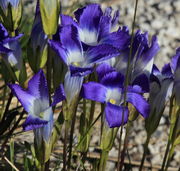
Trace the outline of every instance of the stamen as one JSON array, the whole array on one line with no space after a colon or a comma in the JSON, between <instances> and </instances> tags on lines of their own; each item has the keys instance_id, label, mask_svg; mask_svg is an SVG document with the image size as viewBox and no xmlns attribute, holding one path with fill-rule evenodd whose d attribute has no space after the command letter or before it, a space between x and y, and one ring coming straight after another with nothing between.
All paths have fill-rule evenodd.
<instances>
[{"instance_id":1,"label":"stamen","mask_svg":"<svg viewBox=\"0 0 180 171\"><path fill-rule=\"evenodd\" d=\"M112 104L116 104L116 100L115 99L111 99L108 101Z\"/></svg>"},{"instance_id":2,"label":"stamen","mask_svg":"<svg viewBox=\"0 0 180 171\"><path fill-rule=\"evenodd\" d=\"M81 65L77 62L72 62L72 65L76 66L80 66Z\"/></svg>"}]
</instances>

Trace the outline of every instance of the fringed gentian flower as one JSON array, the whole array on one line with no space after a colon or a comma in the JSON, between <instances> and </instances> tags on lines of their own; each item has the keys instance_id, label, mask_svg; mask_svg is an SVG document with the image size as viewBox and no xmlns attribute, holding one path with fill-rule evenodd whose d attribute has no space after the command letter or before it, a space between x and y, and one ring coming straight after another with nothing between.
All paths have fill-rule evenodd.
<instances>
[{"instance_id":1,"label":"fringed gentian flower","mask_svg":"<svg viewBox=\"0 0 180 171\"><path fill-rule=\"evenodd\" d=\"M130 65L130 76L129 80L131 85L138 85L142 87L142 92L148 92L149 90L149 77L152 70L153 63L154 61L154 57L157 53L159 51L159 47L158 42L156 36L152 36L151 44L149 45L148 37L148 33L140 33L140 31L137 31L135 35L132 47L132 53ZM126 73L127 68L128 58L130 54L130 47L122 53L119 57L112 59L109 60L108 63L110 62L112 66L113 66L120 72L124 74Z\"/></svg>"},{"instance_id":2,"label":"fringed gentian flower","mask_svg":"<svg viewBox=\"0 0 180 171\"><path fill-rule=\"evenodd\" d=\"M74 97L75 97L79 91L80 91L84 76L92 72L93 70L93 64L110 58L119 55L119 51L115 48L110 45L105 44L92 47L87 49L87 51L83 51L82 43L81 42L78 36L78 32L77 28L73 25L69 25L67 26L61 27L60 30L59 35L57 34L54 40L49 41L50 46L54 49L61 58L68 68L68 71L65 77L65 88L67 96L67 101L71 101L73 96Z\"/></svg>"},{"instance_id":3,"label":"fringed gentian flower","mask_svg":"<svg viewBox=\"0 0 180 171\"><path fill-rule=\"evenodd\" d=\"M1 23L0 26L0 53L2 56L4 60L8 65L9 63L11 67L15 67L16 69L21 70L22 66L22 53L20 45L18 40L22 35L23 34L18 34L20 35L14 37L10 37L7 31L3 25Z\"/></svg>"},{"instance_id":4,"label":"fringed gentian flower","mask_svg":"<svg viewBox=\"0 0 180 171\"><path fill-rule=\"evenodd\" d=\"M99 4L91 4L86 6L75 11L75 17L76 21L72 18L69 16L65 15L61 15L61 23L62 25L66 25L73 24L77 28L80 39L83 43L83 47L90 46L95 46L101 44L109 44L119 49L119 50L123 50L127 48L130 43L130 38L129 33L127 27L119 28L118 31L112 32L111 31L116 25L118 21L119 17L119 11L115 11L114 15L115 16L111 17L112 10L110 7L106 9L104 13L102 11Z\"/></svg>"},{"instance_id":5,"label":"fringed gentian flower","mask_svg":"<svg viewBox=\"0 0 180 171\"><path fill-rule=\"evenodd\" d=\"M105 117L109 127L111 128L115 127L119 127L122 123L122 117L124 112L124 122L125 124L128 120L128 116L129 112L128 108L123 106L124 101L125 89L123 86L124 80L124 76L117 72L107 64L101 64L97 69L97 71L100 83L93 82L85 83L82 88L81 95L84 98L100 102L106 104L105 109ZM128 102L132 104L144 118L148 117L149 113L149 106L145 99L139 94L140 91L139 87L133 86L135 87L129 86L128 89L126 96L126 102Z\"/></svg>"},{"instance_id":6,"label":"fringed gentian flower","mask_svg":"<svg viewBox=\"0 0 180 171\"><path fill-rule=\"evenodd\" d=\"M166 105L172 94L173 87L174 81L173 75L171 69L170 64L165 64L160 73L159 69L154 65L153 64L153 69L151 74L150 77L150 94L149 98L150 110L150 114L148 118L147 117L146 122L145 126L148 134L150 135L155 131L158 126L162 115L164 111Z\"/></svg>"},{"instance_id":7,"label":"fringed gentian flower","mask_svg":"<svg viewBox=\"0 0 180 171\"><path fill-rule=\"evenodd\" d=\"M174 74L174 83L173 94L175 97L177 105L180 105L180 97L179 93L180 87L180 46L176 51L176 55L172 58L171 63L172 64L170 64Z\"/></svg>"},{"instance_id":8,"label":"fringed gentian flower","mask_svg":"<svg viewBox=\"0 0 180 171\"><path fill-rule=\"evenodd\" d=\"M33 130L34 130L35 138L36 143L40 146L41 146L42 141L48 143L52 132L53 124L53 115L52 106L56 105L56 103L65 99L65 96L64 91L62 86L61 84L57 92L58 96L55 93L53 102L50 106L50 99L47 85L47 81L42 70L41 70L35 75L34 75L28 83L28 89L26 90L22 89L19 85L15 84L13 84L9 85L13 93L18 99L28 114L27 120L23 123L23 127L24 131Z\"/></svg>"}]
</instances>

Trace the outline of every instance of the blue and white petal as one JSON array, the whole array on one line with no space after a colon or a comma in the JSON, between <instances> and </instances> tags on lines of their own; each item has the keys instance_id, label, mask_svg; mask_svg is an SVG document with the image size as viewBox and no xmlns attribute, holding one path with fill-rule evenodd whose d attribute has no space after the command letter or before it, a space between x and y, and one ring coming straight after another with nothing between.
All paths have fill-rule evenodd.
<instances>
[{"instance_id":1,"label":"blue and white petal","mask_svg":"<svg viewBox=\"0 0 180 171\"><path fill-rule=\"evenodd\" d=\"M124 75L121 74L121 73L114 71L112 72L110 72L106 74L100 79L100 83L106 86L107 87L116 88L120 87L118 88L122 88L124 83Z\"/></svg>"},{"instance_id":2,"label":"blue and white petal","mask_svg":"<svg viewBox=\"0 0 180 171\"><path fill-rule=\"evenodd\" d=\"M66 96L67 103L70 104L73 99L73 98L77 98L79 94L83 83L84 77L76 76L71 76L71 75L70 71L68 71L65 76L64 83L64 88Z\"/></svg>"},{"instance_id":3,"label":"blue and white petal","mask_svg":"<svg viewBox=\"0 0 180 171\"><path fill-rule=\"evenodd\" d=\"M78 63L84 61L82 45L79 39L78 35L78 31L76 27L72 25L68 25L61 28L61 32L60 40L61 38L62 47L66 49L67 57L67 61L68 65L69 65L76 62Z\"/></svg>"},{"instance_id":4,"label":"blue and white petal","mask_svg":"<svg viewBox=\"0 0 180 171\"><path fill-rule=\"evenodd\" d=\"M33 95L22 89L19 85L15 84L10 84L9 86L14 95L15 95L25 109L26 111L27 112L32 114L34 113L34 109L33 106L35 105L35 101L36 99Z\"/></svg>"},{"instance_id":5,"label":"blue and white petal","mask_svg":"<svg viewBox=\"0 0 180 171\"><path fill-rule=\"evenodd\" d=\"M50 139L50 137L52 133L53 127L53 114L52 107L49 107L48 109L43 112L43 119L48 121L48 124L46 125L41 129L43 129L42 136L43 134L43 138L47 143Z\"/></svg>"},{"instance_id":6,"label":"blue and white petal","mask_svg":"<svg viewBox=\"0 0 180 171\"><path fill-rule=\"evenodd\" d=\"M127 107L118 106L110 103L107 103L105 109L105 117L109 127L112 128L117 127L119 127L123 124L121 123L126 124L128 120L128 112L129 114ZM124 115L124 119L123 117Z\"/></svg>"},{"instance_id":7,"label":"blue and white petal","mask_svg":"<svg viewBox=\"0 0 180 171\"><path fill-rule=\"evenodd\" d=\"M89 48L85 55L87 62L88 63L90 63L101 62L111 58L119 55L120 53L118 49L113 47L113 46L105 44L100 44L102 45L98 45L94 47Z\"/></svg>"},{"instance_id":8,"label":"blue and white petal","mask_svg":"<svg viewBox=\"0 0 180 171\"><path fill-rule=\"evenodd\" d=\"M49 105L49 95L48 90L47 81L44 74L42 70L41 70L31 78L28 83L28 89L29 93L36 97L37 99L41 99L42 100L47 101L47 108Z\"/></svg>"},{"instance_id":9,"label":"blue and white petal","mask_svg":"<svg viewBox=\"0 0 180 171\"><path fill-rule=\"evenodd\" d=\"M100 43L108 44L113 46L114 47L118 48L119 50L123 50L127 49L130 44L130 36L128 32L123 30L124 29L120 30L119 30L116 32L109 33L108 35L101 39Z\"/></svg>"},{"instance_id":10,"label":"blue and white petal","mask_svg":"<svg viewBox=\"0 0 180 171\"><path fill-rule=\"evenodd\" d=\"M63 85L61 83L60 85L56 90L53 97L53 101L51 105L52 106L54 106L58 103L66 99L66 97Z\"/></svg>"},{"instance_id":11,"label":"blue and white petal","mask_svg":"<svg viewBox=\"0 0 180 171\"><path fill-rule=\"evenodd\" d=\"M68 58L67 60L68 56L66 52L66 49L62 47L62 44L60 42L52 40L49 40L48 42L50 46L57 54L66 65L68 65Z\"/></svg>"},{"instance_id":12,"label":"blue and white petal","mask_svg":"<svg viewBox=\"0 0 180 171\"><path fill-rule=\"evenodd\" d=\"M147 118L149 115L150 109L149 105L145 99L140 95L136 93L128 92L127 93L127 102L131 103L144 118Z\"/></svg>"},{"instance_id":13,"label":"blue and white petal","mask_svg":"<svg viewBox=\"0 0 180 171\"><path fill-rule=\"evenodd\" d=\"M32 130L43 127L43 126L47 125L48 121L42 119L38 117L32 115L28 115L28 116L22 126L23 126L23 130L26 131Z\"/></svg>"},{"instance_id":14,"label":"blue and white petal","mask_svg":"<svg viewBox=\"0 0 180 171\"><path fill-rule=\"evenodd\" d=\"M100 19L103 14L103 13L99 5L97 4L91 4L87 6L80 9L79 9L74 13L77 21L78 21L80 29L79 32L80 37L81 41L89 45L96 45L98 40L98 32Z\"/></svg>"},{"instance_id":15,"label":"blue and white petal","mask_svg":"<svg viewBox=\"0 0 180 171\"><path fill-rule=\"evenodd\" d=\"M96 71L98 75L98 79L101 80L102 76L103 77L108 73L115 71L115 69L108 64L107 63L103 63L99 65L96 69Z\"/></svg>"},{"instance_id":16,"label":"blue and white petal","mask_svg":"<svg viewBox=\"0 0 180 171\"><path fill-rule=\"evenodd\" d=\"M71 74L71 76L81 76L79 77L85 76L93 72L93 68L91 67L85 67L85 68L73 66L74 65L70 65L69 67Z\"/></svg>"},{"instance_id":17,"label":"blue and white petal","mask_svg":"<svg viewBox=\"0 0 180 171\"><path fill-rule=\"evenodd\" d=\"M104 103L106 100L107 88L101 84L94 82L91 82L83 84L81 91L81 97L83 97L83 98L95 101Z\"/></svg>"}]
</instances>

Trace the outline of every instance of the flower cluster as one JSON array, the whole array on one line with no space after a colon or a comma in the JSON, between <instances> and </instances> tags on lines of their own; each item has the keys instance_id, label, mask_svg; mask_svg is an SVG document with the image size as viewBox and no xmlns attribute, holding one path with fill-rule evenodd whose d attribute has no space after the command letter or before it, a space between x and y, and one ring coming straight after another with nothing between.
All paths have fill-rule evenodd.
<instances>
[{"instance_id":1,"label":"flower cluster","mask_svg":"<svg viewBox=\"0 0 180 171\"><path fill-rule=\"evenodd\" d=\"M0 0L0 18L0 54L11 74L15 71L17 79L9 79L13 82L8 85L12 92L17 98L24 108L28 115L23 125L24 131L34 130L36 146L40 149L46 145L54 146L50 143L53 130L53 110L56 104L63 101L62 105L63 123L65 120L65 129L69 126L77 109L78 104L83 98L101 103L105 121L102 129L105 134L103 135L106 142L103 150L107 152L112 146L112 142L117 134L117 129L111 129L125 124L130 120L129 117L138 113L144 117L146 121L145 126L149 138L155 130L158 125L166 104L170 97L175 99L175 104L180 106L180 97L178 91L180 87L180 49L177 49L176 54L168 64L164 65L161 72L154 63L154 58L159 50L158 40L155 34L150 41L147 32L143 33L139 30L133 35L130 35L127 26L118 27L119 14L118 10L113 13L112 8L108 7L103 11L99 4L91 4L79 9L74 12L74 18L67 15L60 14L59 5L59 0L52 0L52 6L49 1L39 0L37 2L35 17L27 48L28 60L31 68L35 74L29 81L27 86L25 81L22 77L22 71L25 66L22 59L22 52L19 39L22 35L18 33L18 29L22 10L22 2L13 0L3 1ZM55 91L52 103L51 101L51 94ZM52 141L56 140L56 134L54 132ZM6 15L10 13L15 15L10 18ZM92 123L93 114L87 124ZM47 154L44 162L48 161L49 157ZM44 70L46 70L47 80L44 74ZM144 96L145 92L147 95L148 101ZM42 161L45 157L41 154ZM104 131L108 126L108 132ZM68 131L65 130L65 138ZM16 80L20 84L15 84ZM66 160L65 154L64 160Z\"/></svg>"}]
</instances>

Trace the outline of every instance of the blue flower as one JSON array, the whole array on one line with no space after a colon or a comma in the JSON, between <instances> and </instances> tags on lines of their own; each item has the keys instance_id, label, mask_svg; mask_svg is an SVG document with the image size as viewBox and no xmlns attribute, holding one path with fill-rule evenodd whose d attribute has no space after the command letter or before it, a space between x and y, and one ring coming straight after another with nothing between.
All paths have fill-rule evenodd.
<instances>
[{"instance_id":1,"label":"blue flower","mask_svg":"<svg viewBox=\"0 0 180 171\"><path fill-rule=\"evenodd\" d=\"M42 70L40 70L37 74L32 77L28 83L28 89L26 90L22 89L19 85L15 84L10 84L9 86L13 93L18 99L28 114L28 116L26 120L23 125L23 129L26 131L30 130L34 130L35 135L35 139L36 139L39 145L40 145L43 139L46 142L48 142L52 132L53 124L53 115L52 106L53 106L60 101L64 100L65 96L64 91L62 85L57 89L57 91L54 96L54 100L52 104L49 103L50 99L48 92L47 81Z\"/></svg>"},{"instance_id":2,"label":"blue flower","mask_svg":"<svg viewBox=\"0 0 180 171\"><path fill-rule=\"evenodd\" d=\"M139 31L137 31L135 35L134 40L132 46L132 53L130 65L130 76L129 80L131 85L138 85L142 87L142 91L144 92L148 92L149 90L149 77L152 70L153 63L154 61L154 57L157 53L159 51L159 47L158 42L156 36L152 37L151 43L149 46L148 34L147 32L143 34ZM130 47L124 51L120 56L114 59L111 59L107 62L109 63L113 66L120 72L124 74L126 73L127 68L128 58L130 54Z\"/></svg>"},{"instance_id":3,"label":"blue flower","mask_svg":"<svg viewBox=\"0 0 180 171\"><path fill-rule=\"evenodd\" d=\"M128 108L123 106L124 101L125 89L123 86L124 80L124 76L111 67L107 64L102 64L97 68L97 72L99 79L99 83L93 82L85 83L82 88L81 95L84 98L100 102L106 104L105 109L105 117L108 124L110 128L115 127L119 127L122 123L122 116L124 111L124 122L125 124L128 120L128 116L129 112ZM140 90L138 86L129 86L128 88L126 101L132 104L139 112L144 118L148 117L149 113L149 105L141 95L139 94Z\"/></svg>"},{"instance_id":4,"label":"blue flower","mask_svg":"<svg viewBox=\"0 0 180 171\"><path fill-rule=\"evenodd\" d=\"M91 4L86 6L75 11L75 17L76 21L72 18L69 16L65 15L61 15L61 24L63 25L67 25L72 24L77 27L78 32L80 39L83 43L83 45L90 46L95 46L101 44L108 44L113 46L119 49L119 50L123 50L127 48L130 43L130 39L129 32L127 28L128 27L119 28L118 31L112 32L112 30L116 25L118 21L119 17L119 12L118 10L114 12L114 16L113 17L111 16L112 10L110 7L106 9L104 13L102 11L99 4Z\"/></svg>"},{"instance_id":5,"label":"blue flower","mask_svg":"<svg viewBox=\"0 0 180 171\"><path fill-rule=\"evenodd\" d=\"M61 27L58 33L54 38L54 40L50 40L49 42L50 46L54 49L68 68L68 71L65 77L65 88L66 92L67 96L67 100L69 104L72 99L72 97L76 97L79 92L81 88L84 76L88 75L89 74L93 71L94 63L102 61L108 59L115 56L119 55L119 50L110 45L104 44L105 45L100 45L88 48L85 52L83 49L82 44L79 38L77 28L73 25L66 25L68 26Z\"/></svg>"},{"instance_id":6,"label":"blue flower","mask_svg":"<svg viewBox=\"0 0 180 171\"><path fill-rule=\"evenodd\" d=\"M171 70L170 64L165 64L160 73L159 69L155 66L157 65L153 65L152 74L151 72L150 79L150 89L149 96L150 112L149 116L146 120L146 122L145 126L148 133L149 134L151 135L156 129L159 124L160 120L165 108L165 106L172 95L173 88L174 82L174 78L173 74Z\"/></svg>"},{"instance_id":7,"label":"blue flower","mask_svg":"<svg viewBox=\"0 0 180 171\"><path fill-rule=\"evenodd\" d=\"M1 23L0 25L0 53L1 53L3 58L6 62L7 63L19 70L21 70L22 66L22 51L18 40L22 35L23 34L18 34L20 35L14 37L10 37L7 31L3 25Z\"/></svg>"}]
</instances>

